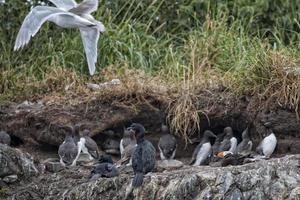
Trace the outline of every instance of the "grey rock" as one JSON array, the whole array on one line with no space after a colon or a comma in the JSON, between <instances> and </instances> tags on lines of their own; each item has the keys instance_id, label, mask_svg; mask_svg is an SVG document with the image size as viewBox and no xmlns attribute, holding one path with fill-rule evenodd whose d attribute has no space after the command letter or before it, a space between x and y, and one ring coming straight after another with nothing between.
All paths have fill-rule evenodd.
<instances>
[{"instance_id":1,"label":"grey rock","mask_svg":"<svg viewBox=\"0 0 300 200\"><path fill-rule=\"evenodd\" d=\"M182 168L174 170L166 170L163 172L153 172L145 175L143 185L141 188L133 190L128 197L128 199L141 199L152 200L156 199L160 200L164 199L168 200L185 199L244 199L248 200L281 199L299 199L300 191L300 170L299 165L300 155L294 155L281 158L275 158L237 166L220 167L200 166L183 166ZM99 178L93 181L89 181L86 177L90 173L81 168L76 169L70 169L48 175L41 175L39 180L35 182L31 182L27 187L22 186L22 191L31 191L31 196L37 195L42 199L78 199L82 200L95 199L111 199L115 200L124 199L126 192L130 187L133 176L132 172L128 174L121 171L119 177L109 178ZM16 195L20 194L17 191Z\"/></svg>"},{"instance_id":2,"label":"grey rock","mask_svg":"<svg viewBox=\"0 0 300 200\"><path fill-rule=\"evenodd\" d=\"M13 183L17 181L18 180L18 176L16 175L10 175L5 177L4 176L3 181L6 183Z\"/></svg>"},{"instance_id":3,"label":"grey rock","mask_svg":"<svg viewBox=\"0 0 300 200\"><path fill-rule=\"evenodd\" d=\"M38 174L39 173L33 161L33 159L30 154L26 153L24 153L21 151L17 149L10 147L6 145L0 144L0 178L2 178L11 175L18 175L27 178Z\"/></svg>"},{"instance_id":4,"label":"grey rock","mask_svg":"<svg viewBox=\"0 0 300 200\"><path fill-rule=\"evenodd\" d=\"M159 169L162 168L160 169L171 170L178 169L182 167L183 167L184 164L180 161L171 159L172 160L161 160L157 161L157 167L159 171L160 171Z\"/></svg>"},{"instance_id":5,"label":"grey rock","mask_svg":"<svg viewBox=\"0 0 300 200\"><path fill-rule=\"evenodd\" d=\"M58 172L64 169L64 167L59 163L61 162L53 162L49 161L51 162L46 162L44 163L45 165L46 170L50 172Z\"/></svg>"}]
</instances>

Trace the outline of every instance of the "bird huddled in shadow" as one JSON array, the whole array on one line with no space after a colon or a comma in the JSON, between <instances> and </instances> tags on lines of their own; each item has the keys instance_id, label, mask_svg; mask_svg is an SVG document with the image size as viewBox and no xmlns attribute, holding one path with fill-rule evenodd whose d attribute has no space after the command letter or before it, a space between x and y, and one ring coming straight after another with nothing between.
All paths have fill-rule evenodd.
<instances>
[{"instance_id":1,"label":"bird huddled in shadow","mask_svg":"<svg viewBox=\"0 0 300 200\"><path fill-rule=\"evenodd\" d=\"M223 140L220 145L219 150L219 152L225 151L229 151L233 153L233 154L236 153L237 144L237 140L233 135L233 131L231 127L226 127L223 132L225 135Z\"/></svg>"},{"instance_id":2,"label":"bird huddled in shadow","mask_svg":"<svg viewBox=\"0 0 300 200\"><path fill-rule=\"evenodd\" d=\"M128 162L128 166L132 164L132 155L135 150L137 146L136 139L135 140L135 135L134 131L130 128L128 128L124 130L124 134L123 137L120 142L120 146L121 158L116 164L118 165L116 166L120 166L125 163Z\"/></svg>"},{"instance_id":3,"label":"bird huddled in shadow","mask_svg":"<svg viewBox=\"0 0 300 200\"><path fill-rule=\"evenodd\" d=\"M277 139L274 133L271 128L267 127L267 130L266 135L257 147L256 150L257 153L265 157L266 158L270 158L270 157L273 153L276 147L277 143Z\"/></svg>"},{"instance_id":4,"label":"bird huddled in shadow","mask_svg":"<svg viewBox=\"0 0 300 200\"><path fill-rule=\"evenodd\" d=\"M204 133L202 138L200 144L199 143L193 153L192 158L190 162L190 165L196 166L203 165L212 154L212 147L210 142L210 138L217 138L217 137L212 131L208 130L207 129Z\"/></svg>"},{"instance_id":5,"label":"bird huddled in shadow","mask_svg":"<svg viewBox=\"0 0 300 200\"><path fill-rule=\"evenodd\" d=\"M76 158L78 153L78 149L77 144L74 138L74 128L72 127L66 127L65 129L67 132L65 138L63 142L59 147L58 152L58 154L60 158L60 163L64 166L75 166L77 161Z\"/></svg>"},{"instance_id":6,"label":"bird huddled in shadow","mask_svg":"<svg viewBox=\"0 0 300 200\"><path fill-rule=\"evenodd\" d=\"M145 133L145 129L142 124L134 123L130 126L130 129L134 132L137 143L137 146L132 156L132 166L134 173L134 177L132 183L132 187L137 188L135 187L140 187L143 183L144 174L151 172L154 170L156 162L155 158L156 156L156 151L152 143L145 139L144 140Z\"/></svg>"},{"instance_id":7,"label":"bird huddled in shadow","mask_svg":"<svg viewBox=\"0 0 300 200\"><path fill-rule=\"evenodd\" d=\"M0 144L10 145L11 141L11 137L10 136L7 132L3 131L0 131Z\"/></svg>"},{"instance_id":8,"label":"bird huddled in shadow","mask_svg":"<svg viewBox=\"0 0 300 200\"><path fill-rule=\"evenodd\" d=\"M249 127L247 127L242 133L242 141L238 144L237 149L237 154L247 154L247 153L251 152L253 144L251 140L250 141L249 132Z\"/></svg>"},{"instance_id":9,"label":"bird huddled in shadow","mask_svg":"<svg viewBox=\"0 0 300 200\"><path fill-rule=\"evenodd\" d=\"M108 178L114 177L119 175L119 172L115 165L114 166L113 161L110 155L105 154L100 156L98 162L99 164L91 171L90 176L89 175L90 180L95 180L99 178L99 177L103 177Z\"/></svg>"},{"instance_id":10,"label":"bird huddled in shadow","mask_svg":"<svg viewBox=\"0 0 300 200\"><path fill-rule=\"evenodd\" d=\"M166 125L162 125L162 126L161 130L163 134L160 138L159 140L158 147L160 152L160 156L161 160L165 160L174 159L176 153L177 145L177 141L175 137L169 133L168 128Z\"/></svg>"},{"instance_id":11,"label":"bird huddled in shadow","mask_svg":"<svg viewBox=\"0 0 300 200\"><path fill-rule=\"evenodd\" d=\"M221 134L216 135L217 137L212 147L212 150L213 156L216 156L219 152L220 147L221 143L222 142L225 135L224 133L219 133Z\"/></svg>"},{"instance_id":12,"label":"bird huddled in shadow","mask_svg":"<svg viewBox=\"0 0 300 200\"><path fill-rule=\"evenodd\" d=\"M25 18L17 36L14 48L15 51L23 47L28 44L31 37L34 37L41 27L46 21L52 22L61 27L66 28L79 28L80 30L81 36L87 59L90 74L93 75L95 72L95 65L97 61L97 45L100 34L104 32L105 28L102 22L95 20L91 13L97 10L98 6L98 0L85 0L78 4L73 0L48 0L52 3L57 7L45 6L37 6L33 8Z\"/></svg>"}]
</instances>

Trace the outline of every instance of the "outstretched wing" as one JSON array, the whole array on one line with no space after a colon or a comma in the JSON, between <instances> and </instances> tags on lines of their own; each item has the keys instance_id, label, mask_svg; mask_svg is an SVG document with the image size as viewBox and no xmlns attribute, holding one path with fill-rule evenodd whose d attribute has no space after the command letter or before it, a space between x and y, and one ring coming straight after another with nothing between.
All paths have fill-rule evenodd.
<instances>
[{"instance_id":1,"label":"outstretched wing","mask_svg":"<svg viewBox=\"0 0 300 200\"><path fill-rule=\"evenodd\" d=\"M95 64L97 61L97 46L100 33L97 28L80 28L81 36L83 43L88 64L89 70L90 75L93 75L95 72Z\"/></svg>"},{"instance_id":2,"label":"outstretched wing","mask_svg":"<svg viewBox=\"0 0 300 200\"><path fill-rule=\"evenodd\" d=\"M84 0L83 2L79 4L75 7L69 10L69 12L71 12L75 14L89 14L97 10L98 6L98 0Z\"/></svg>"},{"instance_id":3,"label":"outstretched wing","mask_svg":"<svg viewBox=\"0 0 300 200\"><path fill-rule=\"evenodd\" d=\"M66 10L66 11L71 9L77 6L77 3L73 0L48 0L52 3L57 7L62 9Z\"/></svg>"},{"instance_id":4,"label":"outstretched wing","mask_svg":"<svg viewBox=\"0 0 300 200\"><path fill-rule=\"evenodd\" d=\"M62 14L66 14L66 12L58 8L45 6L38 6L33 8L27 16L26 16L20 29L17 36L14 48L15 51L23 47L24 46L29 42L30 38L34 36L38 31L43 23L47 21L51 16Z\"/></svg>"}]
</instances>

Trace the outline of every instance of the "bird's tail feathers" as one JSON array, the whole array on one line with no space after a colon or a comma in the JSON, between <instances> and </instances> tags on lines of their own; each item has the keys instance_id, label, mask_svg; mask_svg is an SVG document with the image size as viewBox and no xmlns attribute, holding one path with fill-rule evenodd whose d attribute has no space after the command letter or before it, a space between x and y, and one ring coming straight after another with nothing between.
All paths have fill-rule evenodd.
<instances>
[{"instance_id":1,"label":"bird's tail feathers","mask_svg":"<svg viewBox=\"0 0 300 200\"><path fill-rule=\"evenodd\" d=\"M132 186L135 188L142 186L143 182L143 173L137 172L139 173L136 173L134 177L132 182Z\"/></svg>"}]
</instances>

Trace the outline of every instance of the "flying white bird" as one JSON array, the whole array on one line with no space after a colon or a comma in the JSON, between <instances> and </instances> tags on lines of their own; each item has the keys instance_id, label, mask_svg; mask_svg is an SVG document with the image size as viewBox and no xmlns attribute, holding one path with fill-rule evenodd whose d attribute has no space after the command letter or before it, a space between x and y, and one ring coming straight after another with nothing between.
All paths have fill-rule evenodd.
<instances>
[{"instance_id":1,"label":"flying white bird","mask_svg":"<svg viewBox=\"0 0 300 200\"><path fill-rule=\"evenodd\" d=\"M98 0L84 0L82 3L78 4L73 0L48 0L53 3L57 7L43 6L37 6L33 8L24 20L22 25L17 36L14 48L15 51L19 49L24 47L29 42L30 38L35 36L42 24L48 21L52 22L63 28L79 28L80 30L81 36L87 59L90 74L93 75L95 72L95 65L97 61L97 45L100 33L104 32L105 28L102 22L95 20L91 13L97 10L98 4Z\"/></svg>"}]
</instances>

